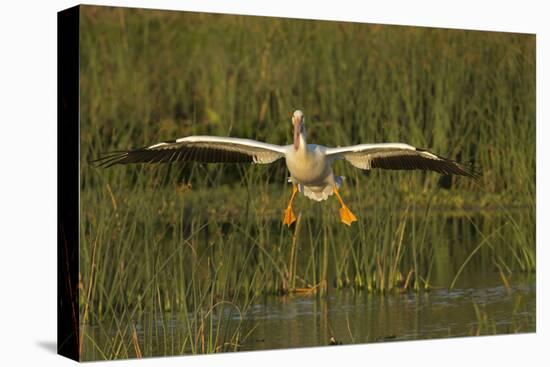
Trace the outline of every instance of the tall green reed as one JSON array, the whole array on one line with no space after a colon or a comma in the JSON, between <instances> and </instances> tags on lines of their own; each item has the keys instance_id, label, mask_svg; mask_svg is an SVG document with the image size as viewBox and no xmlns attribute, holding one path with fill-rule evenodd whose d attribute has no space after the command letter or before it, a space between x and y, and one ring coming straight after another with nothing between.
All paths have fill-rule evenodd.
<instances>
[{"instance_id":1,"label":"tall green reed","mask_svg":"<svg viewBox=\"0 0 550 367\"><path fill-rule=\"evenodd\" d=\"M171 353L200 353L236 349L251 327L225 313L244 314L263 294L308 291L324 294L330 287L364 289L372 292L417 291L435 286L448 286L468 271L497 269L507 277L515 271L535 271L535 37L528 35L312 21L89 7L83 7L81 41L81 296L83 343L104 358ZM290 115L295 108L305 109L309 141L330 146L386 141L404 141L474 165L484 173L479 182L454 177L451 191L437 188L437 174L373 171L368 177L342 162L335 163L335 172L347 177L341 193L360 220L349 229L338 222L336 201L313 203L301 197L295 202L300 224L290 230L281 225L282 211L291 192L285 186L287 173L283 161L270 166L206 165L129 166L98 169L87 163L102 152L130 148L193 134L231 135L285 144L291 140ZM166 346L151 317L160 318L164 332L174 323L165 313L176 313L181 327L178 345ZM106 334L113 324L117 332L108 346L96 345L95 333ZM471 208L483 210L472 215Z\"/></svg>"}]
</instances>

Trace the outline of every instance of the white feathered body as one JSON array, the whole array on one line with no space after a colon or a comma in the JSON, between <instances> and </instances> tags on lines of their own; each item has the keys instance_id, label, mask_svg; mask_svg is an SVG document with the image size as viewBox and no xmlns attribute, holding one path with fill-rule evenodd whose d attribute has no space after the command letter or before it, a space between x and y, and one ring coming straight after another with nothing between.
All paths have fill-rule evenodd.
<instances>
[{"instance_id":1,"label":"white feathered body","mask_svg":"<svg viewBox=\"0 0 550 367\"><path fill-rule=\"evenodd\" d=\"M343 177L334 175L331 166L331 159L327 158L326 153L326 148L322 146L313 144L306 144L302 136L298 150L296 150L293 145L286 146L285 156L286 164L290 174L289 181L297 185L299 190L307 197L313 200L320 201L326 200L333 192L334 185L339 187L343 181Z\"/></svg>"}]
</instances>

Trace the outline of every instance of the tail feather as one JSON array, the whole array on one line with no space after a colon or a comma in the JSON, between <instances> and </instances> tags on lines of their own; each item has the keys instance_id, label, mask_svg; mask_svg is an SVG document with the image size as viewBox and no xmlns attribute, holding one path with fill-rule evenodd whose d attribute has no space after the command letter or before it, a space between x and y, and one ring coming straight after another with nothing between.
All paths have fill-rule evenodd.
<instances>
[{"instance_id":1,"label":"tail feather","mask_svg":"<svg viewBox=\"0 0 550 367\"><path fill-rule=\"evenodd\" d=\"M298 184L298 188L300 192L301 192L307 197L313 200L318 201L322 201L327 200L329 196L333 195L334 190L333 189L333 185L331 184L323 186L307 186L302 184ZM345 177L341 176L334 176L336 188L340 188L341 184L342 184Z\"/></svg>"}]
</instances>

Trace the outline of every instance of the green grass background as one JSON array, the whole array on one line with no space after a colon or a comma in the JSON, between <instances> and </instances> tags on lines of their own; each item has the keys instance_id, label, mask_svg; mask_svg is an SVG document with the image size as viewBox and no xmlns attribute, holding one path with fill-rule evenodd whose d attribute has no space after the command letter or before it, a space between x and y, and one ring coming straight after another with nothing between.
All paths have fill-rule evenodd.
<instances>
[{"instance_id":1,"label":"green grass background","mask_svg":"<svg viewBox=\"0 0 550 367\"><path fill-rule=\"evenodd\" d=\"M168 353L196 353L231 350L246 329L239 323L229 322L222 336L212 318L220 310L219 302L226 302L242 313L262 295L284 293L303 287L316 287L321 295L330 286L377 292L429 289L432 284L452 287L466 271L498 271L505 280L515 272L535 272L535 35L210 14L83 6L81 11L80 58L81 214L80 297L83 346L94 351L94 358L111 358ZM88 163L102 152L139 147L196 133L256 139L276 144L289 144L292 136L290 116L297 107L305 111L309 142L332 146L372 142L399 141L430 149L437 154L473 163L483 174L480 180L454 179L451 191L439 188L437 173L373 171L368 177L341 161L334 166L337 173L347 177L342 194L360 221L349 229L338 222L336 201L316 204L299 197L295 205L301 216L297 227L289 231L280 224L289 194L284 161L270 166L178 164L162 166L118 166L101 170ZM135 346L132 336L140 316L181 310L187 326L178 345L159 350L155 332L142 331ZM107 342L86 332L86 325L98 325Z\"/></svg>"}]
</instances>

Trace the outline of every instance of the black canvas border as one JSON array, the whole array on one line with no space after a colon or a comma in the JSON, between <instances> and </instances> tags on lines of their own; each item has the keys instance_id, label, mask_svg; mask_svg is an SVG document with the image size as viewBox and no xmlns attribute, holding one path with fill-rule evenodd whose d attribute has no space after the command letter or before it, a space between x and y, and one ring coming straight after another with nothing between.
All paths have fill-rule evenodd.
<instances>
[{"instance_id":1,"label":"black canvas border","mask_svg":"<svg viewBox=\"0 0 550 367\"><path fill-rule=\"evenodd\" d=\"M57 245L57 255L58 259L57 270L57 354L79 361L79 310L78 306L79 236L79 160L80 156L79 101L79 65L80 5L62 11L57 14L57 122L57 220L58 224Z\"/></svg>"}]
</instances>

